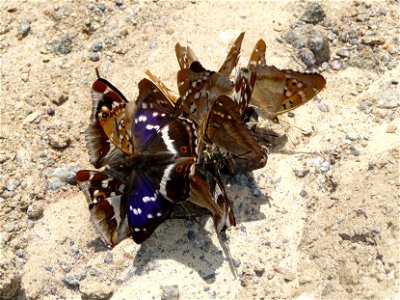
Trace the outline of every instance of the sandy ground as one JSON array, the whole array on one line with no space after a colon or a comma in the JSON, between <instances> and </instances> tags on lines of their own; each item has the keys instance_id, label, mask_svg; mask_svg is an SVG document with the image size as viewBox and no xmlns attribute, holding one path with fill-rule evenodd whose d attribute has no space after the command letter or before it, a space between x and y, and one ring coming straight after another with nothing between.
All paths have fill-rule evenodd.
<instances>
[{"instance_id":1,"label":"sandy ground","mask_svg":"<svg viewBox=\"0 0 400 300\"><path fill-rule=\"evenodd\" d=\"M141 246L127 239L110 251L103 247L90 223L86 201L76 185L67 184L54 175L54 169L71 170L90 168L83 133L88 123L91 106L90 87L95 78L95 66L132 101L137 94L136 86L148 68L174 90L177 67L174 51L175 42L190 45L207 68L215 69L220 66L232 42L240 32L245 31L241 64L245 64L256 41L262 37L267 43L267 62L281 68L305 69L291 46L278 40L300 16L306 5L305 1L257 2L132 2L124 0L106 3L73 1L55 3L35 1L0 1L1 100L0 169L0 295L20 299L160 299L213 299L339 299L350 298L399 299L399 125L399 3L395 1L369 2L326 1L321 3L328 20L321 28L330 36L331 65L321 69L328 85L318 98L297 109L291 117L282 116L280 125L260 120L259 128L272 128L282 135L270 149L268 165L252 174L226 178L228 194L234 203L238 226L228 231L228 244L238 272L238 278L233 277L208 218L204 217L197 223L181 220L168 220ZM337 37L345 25L356 32L356 39L362 40L371 30L373 42L365 42L359 49L340 42ZM353 49L350 59L336 54L343 46ZM94 44L101 41L103 47L99 52L92 51ZM338 69L332 61L341 61ZM360 63L350 63L355 56Z\"/></svg>"}]
</instances>

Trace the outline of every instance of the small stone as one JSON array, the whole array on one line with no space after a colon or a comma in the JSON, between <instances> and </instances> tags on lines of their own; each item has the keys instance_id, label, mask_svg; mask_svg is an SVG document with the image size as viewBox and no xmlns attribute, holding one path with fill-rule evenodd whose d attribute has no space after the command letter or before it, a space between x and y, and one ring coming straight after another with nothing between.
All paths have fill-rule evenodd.
<instances>
[{"instance_id":1,"label":"small stone","mask_svg":"<svg viewBox=\"0 0 400 300\"><path fill-rule=\"evenodd\" d=\"M305 190L301 190L300 192L300 196L305 197L307 196L307 192Z\"/></svg>"},{"instance_id":2,"label":"small stone","mask_svg":"<svg viewBox=\"0 0 400 300\"><path fill-rule=\"evenodd\" d=\"M35 122L37 125L40 121L40 117L42 116L42 112L40 111L35 111L27 116L22 122L23 125Z\"/></svg>"},{"instance_id":3,"label":"small stone","mask_svg":"<svg viewBox=\"0 0 400 300\"><path fill-rule=\"evenodd\" d=\"M106 255L104 259L104 263L107 264L109 264L113 262L113 255L111 251L107 251Z\"/></svg>"},{"instance_id":4,"label":"small stone","mask_svg":"<svg viewBox=\"0 0 400 300\"><path fill-rule=\"evenodd\" d=\"M394 80L392 80L389 82L393 85L398 85L399 81L392 79Z\"/></svg>"},{"instance_id":5,"label":"small stone","mask_svg":"<svg viewBox=\"0 0 400 300\"><path fill-rule=\"evenodd\" d=\"M58 106L62 105L64 103L68 100L68 96L66 93L57 90L52 96L50 101Z\"/></svg>"},{"instance_id":6,"label":"small stone","mask_svg":"<svg viewBox=\"0 0 400 300\"><path fill-rule=\"evenodd\" d=\"M254 270L255 275L258 277L262 277L265 272L265 269L261 267L255 267Z\"/></svg>"},{"instance_id":7,"label":"small stone","mask_svg":"<svg viewBox=\"0 0 400 300\"><path fill-rule=\"evenodd\" d=\"M301 178L306 176L309 172L309 170L307 169L296 169L295 171L294 169L295 176Z\"/></svg>"},{"instance_id":8,"label":"small stone","mask_svg":"<svg viewBox=\"0 0 400 300\"><path fill-rule=\"evenodd\" d=\"M354 147L350 147L349 149L352 155L357 156L359 156L360 155L360 151L358 150Z\"/></svg>"},{"instance_id":9,"label":"small stone","mask_svg":"<svg viewBox=\"0 0 400 300\"><path fill-rule=\"evenodd\" d=\"M81 281L79 286L80 286L79 290L80 290L82 300L100 300L109 299L113 292L111 287L105 283L96 281L90 279L86 279Z\"/></svg>"},{"instance_id":10,"label":"small stone","mask_svg":"<svg viewBox=\"0 0 400 300\"><path fill-rule=\"evenodd\" d=\"M100 54L97 52L91 52L89 55L89 59L94 62L96 62L100 60Z\"/></svg>"},{"instance_id":11,"label":"small stone","mask_svg":"<svg viewBox=\"0 0 400 300\"><path fill-rule=\"evenodd\" d=\"M388 124L386 129L386 133L395 133L397 129L397 125L395 124Z\"/></svg>"},{"instance_id":12,"label":"small stone","mask_svg":"<svg viewBox=\"0 0 400 300\"><path fill-rule=\"evenodd\" d=\"M187 236L188 240L192 242L195 241L196 237L196 233L192 230L190 230L187 232Z\"/></svg>"},{"instance_id":13,"label":"small stone","mask_svg":"<svg viewBox=\"0 0 400 300\"><path fill-rule=\"evenodd\" d=\"M298 55L299 57L307 67L311 67L315 65L316 64L316 60L314 55L312 51L310 49L306 48L301 48L299 51Z\"/></svg>"},{"instance_id":14,"label":"small stone","mask_svg":"<svg viewBox=\"0 0 400 300\"><path fill-rule=\"evenodd\" d=\"M237 268L241 265L241 263L240 259L236 258L235 257L232 261L233 265Z\"/></svg>"},{"instance_id":15,"label":"small stone","mask_svg":"<svg viewBox=\"0 0 400 300\"><path fill-rule=\"evenodd\" d=\"M377 107L379 108L386 109L394 109L400 106L400 102L398 98L398 96L395 92L388 90L381 93L379 99L377 103Z\"/></svg>"},{"instance_id":16,"label":"small stone","mask_svg":"<svg viewBox=\"0 0 400 300\"><path fill-rule=\"evenodd\" d=\"M19 227L17 224L13 223L7 223L2 226L4 230L5 231L9 233L16 231L20 228Z\"/></svg>"},{"instance_id":17,"label":"small stone","mask_svg":"<svg viewBox=\"0 0 400 300\"><path fill-rule=\"evenodd\" d=\"M318 107L321 112L328 112L330 111L329 107L326 103L322 102L318 104Z\"/></svg>"},{"instance_id":18,"label":"small stone","mask_svg":"<svg viewBox=\"0 0 400 300\"><path fill-rule=\"evenodd\" d=\"M35 203L33 204L28 206L27 212L28 218L32 220L36 220L42 217L43 215L43 209L42 205L38 204L39 203Z\"/></svg>"},{"instance_id":19,"label":"small stone","mask_svg":"<svg viewBox=\"0 0 400 300\"><path fill-rule=\"evenodd\" d=\"M268 281L269 280L272 280L275 276L273 273L269 273L267 276Z\"/></svg>"},{"instance_id":20,"label":"small stone","mask_svg":"<svg viewBox=\"0 0 400 300\"><path fill-rule=\"evenodd\" d=\"M52 109L51 107L47 109L46 112L49 116L54 116L55 115L55 111L53 107Z\"/></svg>"},{"instance_id":21,"label":"small stone","mask_svg":"<svg viewBox=\"0 0 400 300\"><path fill-rule=\"evenodd\" d=\"M47 184L47 188L52 190L56 190L60 188L66 184L63 182L58 178L50 178L48 183Z\"/></svg>"},{"instance_id":22,"label":"small stone","mask_svg":"<svg viewBox=\"0 0 400 300\"><path fill-rule=\"evenodd\" d=\"M335 61L331 61L329 64L331 68L331 69L335 70L339 70L341 67L341 62L338 60L333 60Z\"/></svg>"},{"instance_id":23,"label":"small stone","mask_svg":"<svg viewBox=\"0 0 400 300\"><path fill-rule=\"evenodd\" d=\"M70 248L71 251L74 255L79 254L79 247L76 245L72 245Z\"/></svg>"},{"instance_id":24,"label":"small stone","mask_svg":"<svg viewBox=\"0 0 400 300\"><path fill-rule=\"evenodd\" d=\"M341 57L345 58L350 57L350 52L346 49L340 49L336 51L336 54Z\"/></svg>"},{"instance_id":25,"label":"small stone","mask_svg":"<svg viewBox=\"0 0 400 300\"><path fill-rule=\"evenodd\" d=\"M175 300L179 299L179 292L178 285L167 285L165 286L161 286L162 293L161 298L163 300Z\"/></svg>"},{"instance_id":26,"label":"small stone","mask_svg":"<svg viewBox=\"0 0 400 300\"><path fill-rule=\"evenodd\" d=\"M319 3L315 2L310 2L307 6L301 18L300 19L305 22L307 23L314 24L314 25L322 21L323 21L326 16L326 15Z\"/></svg>"},{"instance_id":27,"label":"small stone","mask_svg":"<svg viewBox=\"0 0 400 300\"><path fill-rule=\"evenodd\" d=\"M46 266L45 269L47 271L51 273L52 273L54 269L53 268L52 266Z\"/></svg>"},{"instance_id":28,"label":"small stone","mask_svg":"<svg viewBox=\"0 0 400 300\"><path fill-rule=\"evenodd\" d=\"M19 40L20 40L28 35L31 29L30 22L27 20L23 20L18 29L18 34L17 36Z\"/></svg>"},{"instance_id":29,"label":"small stone","mask_svg":"<svg viewBox=\"0 0 400 300\"><path fill-rule=\"evenodd\" d=\"M123 0L115 0L115 4L118 6L122 6L123 4Z\"/></svg>"},{"instance_id":30,"label":"small stone","mask_svg":"<svg viewBox=\"0 0 400 300\"><path fill-rule=\"evenodd\" d=\"M101 51L103 47L102 42L103 41L98 40L100 41L96 41L92 44L91 49L93 52L97 52Z\"/></svg>"},{"instance_id":31,"label":"small stone","mask_svg":"<svg viewBox=\"0 0 400 300\"><path fill-rule=\"evenodd\" d=\"M18 251L17 249L15 253L16 255L17 256L21 258L23 258L25 253L24 254L24 250L22 249L18 249Z\"/></svg>"},{"instance_id":32,"label":"small stone","mask_svg":"<svg viewBox=\"0 0 400 300\"><path fill-rule=\"evenodd\" d=\"M13 191L22 183L17 179L11 179L6 182L6 189L9 191Z\"/></svg>"},{"instance_id":33,"label":"small stone","mask_svg":"<svg viewBox=\"0 0 400 300\"><path fill-rule=\"evenodd\" d=\"M331 168L331 166L329 162L325 161L321 164L320 170L323 172L326 172L330 170Z\"/></svg>"},{"instance_id":34,"label":"small stone","mask_svg":"<svg viewBox=\"0 0 400 300\"><path fill-rule=\"evenodd\" d=\"M69 184L74 185L76 185L77 184L76 177L77 168L75 167L66 167L62 168L57 168L53 170L55 171L49 172L48 177L54 177L58 178L62 181Z\"/></svg>"},{"instance_id":35,"label":"small stone","mask_svg":"<svg viewBox=\"0 0 400 300\"><path fill-rule=\"evenodd\" d=\"M72 48L72 41L69 37L68 35L62 35L59 39L54 42L53 47L53 52L60 54L67 54L71 52Z\"/></svg>"},{"instance_id":36,"label":"small stone","mask_svg":"<svg viewBox=\"0 0 400 300\"><path fill-rule=\"evenodd\" d=\"M62 282L67 286L70 288L75 288L79 287L80 281L86 276L82 274L74 274L76 275L69 276L62 278Z\"/></svg>"},{"instance_id":37,"label":"small stone","mask_svg":"<svg viewBox=\"0 0 400 300\"><path fill-rule=\"evenodd\" d=\"M338 33L338 37L339 41L343 42L341 43L346 43L348 39L348 35L347 32L342 32L344 31Z\"/></svg>"},{"instance_id":38,"label":"small stone","mask_svg":"<svg viewBox=\"0 0 400 300\"><path fill-rule=\"evenodd\" d=\"M294 118L295 117L295 113L293 112L288 112L287 115L289 118Z\"/></svg>"},{"instance_id":39,"label":"small stone","mask_svg":"<svg viewBox=\"0 0 400 300\"><path fill-rule=\"evenodd\" d=\"M70 144L71 141L69 137L62 134L50 134L48 137L49 145L53 148L60 150L67 148Z\"/></svg>"}]
</instances>

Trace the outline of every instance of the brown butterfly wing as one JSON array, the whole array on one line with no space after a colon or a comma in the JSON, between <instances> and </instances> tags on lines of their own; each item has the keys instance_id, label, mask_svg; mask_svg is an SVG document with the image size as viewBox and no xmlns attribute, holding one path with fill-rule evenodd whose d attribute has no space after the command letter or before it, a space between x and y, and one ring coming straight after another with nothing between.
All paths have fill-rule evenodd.
<instances>
[{"instance_id":1,"label":"brown butterfly wing","mask_svg":"<svg viewBox=\"0 0 400 300\"><path fill-rule=\"evenodd\" d=\"M146 75L148 75L150 79L159 90L163 93L165 97L171 101L172 103L176 103L177 102L177 98L176 96L172 94L172 92L158 77L153 74L148 70L146 71Z\"/></svg>"},{"instance_id":2,"label":"brown butterfly wing","mask_svg":"<svg viewBox=\"0 0 400 300\"><path fill-rule=\"evenodd\" d=\"M194 61L198 61L197 57L189 46L185 47L181 46L178 42L175 47L175 51L177 59L181 69L189 69L191 65Z\"/></svg>"},{"instance_id":3,"label":"brown butterfly wing","mask_svg":"<svg viewBox=\"0 0 400 300\"><path fill-rule=\"evenodd\" d=\"M237 163L236 172L244 172L264 167L267 161L267 153L259 144L250 130L246 125L239 112L238 104L233 100L226 96L220 96L216 101L209 113L207 125L205 130L210 141L216 145L219 149L221 151L229 153Z\"/></svg>"},{"instance_id":4,"label":"brown butterfly wing","mask_svg":"<svg viewBox=\"0 0 400 300\"><path fill-rule=\"evenodd\" d=\"M303 73L290 70L281 70L271 66L258 66L251 69L256 72L257 78L252 95L251 104L255 105L264 110L268 113L269 117L273 118L279 115L294 109L302 105L314 97L325 87L326 81L322 75L315 73Z\"/></svg>"},{"instance_id":5,"label":"brown butterfly wing","mask_svg":"<svg viewBox=\"0 0 400 300\"><path fill-rule=\"evenodd\" d=\"M241 46L244 36L245 32L242 32L235 41L230 50L224 62L220 68L218 72L219 73L229 78L232 72L232 71L236 66L238 62L240 53Z\"/></svg>"},{"instance_id":6,"label":"brown butterfly wing","mask_svg":"<svg viewBox=\"0 0 400 300\"><path fill-rule=\"evenodd\" d=\"M249 60L248 67L248 68L252 68L258 66L262 66L266 65L265 52L266 54L266 45L264 41L265 40L260 39L256 44L255 48L254 48Z\"/></svg>"}]
</instances>

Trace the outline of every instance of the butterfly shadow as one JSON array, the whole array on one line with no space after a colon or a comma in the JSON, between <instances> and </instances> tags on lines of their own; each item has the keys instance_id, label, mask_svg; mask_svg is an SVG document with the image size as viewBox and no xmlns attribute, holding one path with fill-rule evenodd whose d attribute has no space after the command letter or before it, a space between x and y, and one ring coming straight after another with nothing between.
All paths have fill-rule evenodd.
<instances>
[{"instance_id":1,"label":"butterfly shadow","mask_svg":"<svg viewBox=\"0 0 400 300\"><path fill-rule=\"evenodd\" d=\"M207 222L210 217L205 215L196 218L196 222L189 220L170 219L160 226L153 235L141 245L135 257L133 264L135 275L139 276L156 269L161 265L160 261L171 259L187 266L197 272L204 281L211 284L215 281L217 273L217 269L221 267L225 259L222 249L219 244L215 245L211 239L211 235L215 234L215 231L210 233L205 229Z\"/></svg>"}]
</instances>

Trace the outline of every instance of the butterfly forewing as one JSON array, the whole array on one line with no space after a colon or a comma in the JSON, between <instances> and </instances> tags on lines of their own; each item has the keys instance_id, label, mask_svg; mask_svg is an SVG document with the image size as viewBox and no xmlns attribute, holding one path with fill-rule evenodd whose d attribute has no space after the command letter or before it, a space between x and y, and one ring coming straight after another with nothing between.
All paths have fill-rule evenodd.
<instances>
[{"instance_id":1,"label":"butterfly forewing","mask_svg":"<svg viewBox=\"0 0 400 300\"><path fill-rule=\"evenodd\" d=\"M265 52L266 54L266 45L265 43L261 38L256 44L255 48L254 48L249 60L248 67L248 68L252 68L258 66L262 66L266 65Z\"/></svg>"},{"instance_id":2,"label":"butterfly forewing","mask_svg":"<svg viewBox=\"0 0 400 300\"><path fill-rule=\"evenodd\" d=\"M80 187L84 193L88 202L91 215L91 221L102 240L105 244L112 247L130 235L127 218L126 207L127 200L126 198L127 186L123 181L112 176L110 173L84 170L80 170L76 175L77 181Z\"/></svg>"},{"instance_id":3,"label":"butterfly forewing","mask_svg":"<svg viewBox=\"0 0 400 300\"><path fill-rule=\"evenodd\" d=\"M236 66L238 62L240 53L241 45L244 37L244 33L243 31L235 41L230 50L224 62L220 68L218 72L219 73L229 78L232 72L232 71Z\"/></svg>"},{"instance_id":4,"label":"butterfly forewing","mask_svg":"<svg viewBox=\"0 0 400 300\"><path fill-rule=\"evenodd\" d=\"M175 51L178 62L181 69L189 69L192 63L198 60L196 56L192 50L189 46L185 47L181 46L178 42L175 47Z\"/></svg>"}]
</instances>

